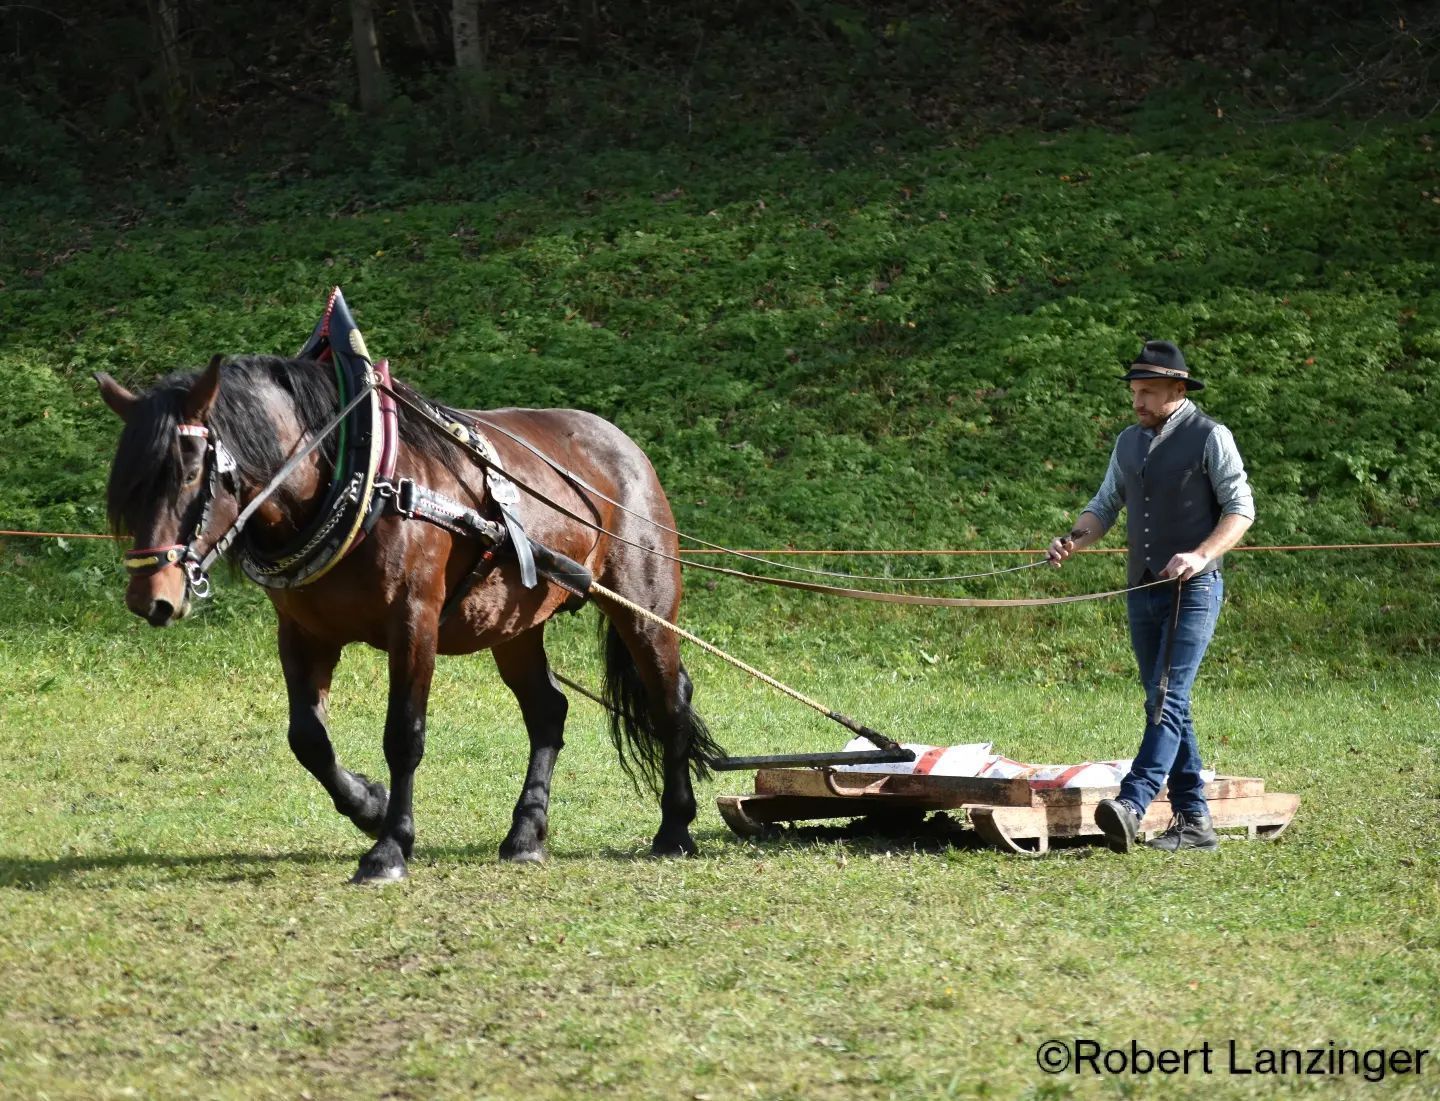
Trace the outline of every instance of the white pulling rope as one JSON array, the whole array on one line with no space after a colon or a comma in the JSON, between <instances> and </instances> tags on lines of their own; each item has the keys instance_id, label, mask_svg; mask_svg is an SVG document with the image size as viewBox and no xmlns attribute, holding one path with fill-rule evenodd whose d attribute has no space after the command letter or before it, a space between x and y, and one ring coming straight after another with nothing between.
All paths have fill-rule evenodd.
<instances>
[{"instance_id":1,"label":"white pulling rope","mask_svg":"<svg viewBox=\"0 0 1440 1101\"><path fill-rule=\"evenodd\" d=\"M827 717L835 717L833 709L792 688L687 630L596 582L592 581L590 591L650 621L654 622L775 689Z\"/></svg>"}]
</instances>

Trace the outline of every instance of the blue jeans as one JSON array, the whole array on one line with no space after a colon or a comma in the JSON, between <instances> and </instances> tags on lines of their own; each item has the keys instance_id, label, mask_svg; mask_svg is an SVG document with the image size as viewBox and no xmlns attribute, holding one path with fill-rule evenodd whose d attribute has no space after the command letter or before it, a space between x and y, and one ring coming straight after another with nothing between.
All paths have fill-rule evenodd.
<instances>
[{"instance_id":1,"label":"blue jeans","mask_svg":"<svg viewBox=\"0 0 1440 1101\"><path fill-rule=\"evenodd\" d=\"M1174 639L1168 690L1159 722L1152 722L1160 678L1163 674L1173 611L1174 589L1165 585L1130 593L1127 598L1131 639L1146 697L1146 726L1140 748L1122 785L1118 796L1132 804L1142 816L1168 778L1170 803L1175 811L1191 814L1208 814L1201 774L1201 758L1190 711L1191 689L1215 628L1223 598L1223 580L1218 569L1187 580L1182 589L1178 626Z\"/></svg>"}]
</instances>

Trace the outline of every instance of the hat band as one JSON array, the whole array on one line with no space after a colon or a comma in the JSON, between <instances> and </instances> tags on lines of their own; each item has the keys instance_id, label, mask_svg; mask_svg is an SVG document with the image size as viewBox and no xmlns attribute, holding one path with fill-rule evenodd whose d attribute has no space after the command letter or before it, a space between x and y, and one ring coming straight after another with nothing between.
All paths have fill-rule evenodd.
<instances>
[{"instance_id":1,"label":"hat band","mask_svg":"<svg viewBox=\"0 0 1440 1101\"><path fill-rule=\"evenodd\" d=\"M1142 362L1131 363L1131 370L1142 370L1168 377L1183 379L1189 379L1189 370L1173 369Z\"/></svg>"}]
</instances>

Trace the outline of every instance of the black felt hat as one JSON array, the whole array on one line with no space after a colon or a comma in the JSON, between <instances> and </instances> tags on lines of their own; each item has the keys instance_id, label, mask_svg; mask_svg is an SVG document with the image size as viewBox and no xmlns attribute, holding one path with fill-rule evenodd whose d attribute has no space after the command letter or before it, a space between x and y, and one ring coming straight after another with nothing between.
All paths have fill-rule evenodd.
<instances>
[{"instance_id":1,"label":"black felt hat","mask_svg":"<svg viewBox=\"0 0 1440 1101\"><path fill-rule=\"evenodd\" d=\"M1204 390L1204 383L1190 374L1181 351L1174 343L1167 341L1147 341L1125 375L1121 376L1122 380L1154 378L1184 381L1187 390Z\"/></svg>"}]
</instances>

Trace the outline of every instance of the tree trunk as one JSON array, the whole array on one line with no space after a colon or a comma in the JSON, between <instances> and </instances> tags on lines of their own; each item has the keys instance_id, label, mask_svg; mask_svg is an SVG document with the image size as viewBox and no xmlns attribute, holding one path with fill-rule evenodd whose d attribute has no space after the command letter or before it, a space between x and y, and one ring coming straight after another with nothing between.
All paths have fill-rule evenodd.
<instances>
[{"instance_id":1,"label":"tree trunk","mask_svg":"<svg viewBox=\"0 0 1440 1101\"><path fill-rule=\"evenodd\" d=\"M417 6L418 0L400 0L399 10L403 15L410 42L426 59L433 62L439 60L440 56L437 39L432 25L421 15Z\"/></svg>"},{"instance_id":2,"label":"tree trunk","mask_svg":"<svg viewBox=\"0 0 1440 1101\"><path fill-rule=\"evenodd\" d=\"M455 77L457 86L482 128L489 129L492 120L493 92L486 63L485 44L481 21L483 0L452 0L451 9L452 38L455 57Z\"/></svg>"},{"instance_id":3,"label":"tree trunk","mask_svg":"<svg viewBox=\"0 0 1440 1101\"><path fill-rule=\"evenodd\" d=\"M599 0L579 0L579 38L581 55L590 61L598 57L601 51L600 47L602 28L602 24Z\"/></svg>"},{"instance_id":4,"label":"tree trunk","mask_svg":"<svg viewBox=\"0 0 1440 1101\"><path fill-rule=\"evenodd\" d=\"M375 21L375 0L350 0L353 46L356 62L359 105L366 113L375 114L382 108L384 100L383 71L378 45L378 37Z\"/></svg>"},{"instance_id":5,"label":"tree trunk","mask_svg":"<svg viewBox=\"0 0 1440 1101\"><path fill-rule=\"evenodd\" d=\"M484 55L480 16L481 0L452 0L452 36L456 68L461 71L478 74L484 70Z\"/></svg>"},{"instance_id":6,"label":"tree trunk","mask_svg":"<svg viewBox=\"0 0 1440 1101\"><path fill-rule=\"evenodd\" d=\"M179 9L177 0L151 0L149 7L155 34L160 80L160 114L166 143L173 155L178 152L180 119L186 99L185 78L179 36Z\"/></svg>"}]
</instances>

